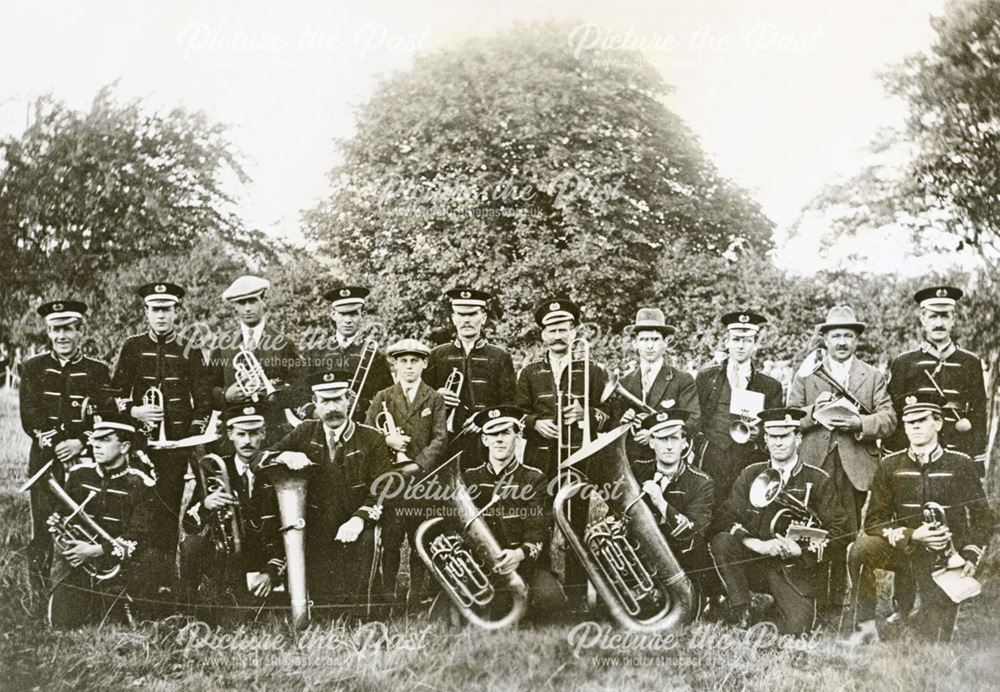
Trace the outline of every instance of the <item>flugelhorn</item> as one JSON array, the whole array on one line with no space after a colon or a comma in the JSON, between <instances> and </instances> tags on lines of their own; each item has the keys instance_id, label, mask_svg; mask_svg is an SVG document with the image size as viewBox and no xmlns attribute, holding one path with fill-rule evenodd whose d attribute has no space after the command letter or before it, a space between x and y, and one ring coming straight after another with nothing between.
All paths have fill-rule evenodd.
<instances>
[{"instance_id":1,"label":"flugelhorn","mask_svg":"<svg viewBox=\"0 0 1000 692\"><path fill-rule=\"evenodd\" d=\"M460 396L464 383L465 375L457 368L453 368L446 381L444 387L456 396ZM447 419L447 431L451 433L455 432L454 428L455 416L458 406L456 406L450 412Z\"/></svg>"},{"instance_id":2,"label":"flugelhorn","mask_svg":"<svg viewBox=\"0 0 1000 692\"><path fill-rule=\"evenodd\" d=\"M818 560L823 560L823 552L828 542L828 532L822 528L818 517L808 505L812 487L811 483L806 484L805 497L801 500L786 490L780 472L772 468L767 468L754 479L749 490L749 501L753 507L760 509L774 504L780 508L773 517L769 527L772 536L787 538L803 544L806 549L816 554Z\"/></svg>"},{"instance_id":3,"label":"flugelhorn","mask_svg":"<svg viewBox=\"0 0 1000 692\"><path fill-rule=\"evenodd\" d=\"M347 420L353 419L373 363L378 353L378 343L373 339L367 339L361 351L358 364L352 377L349 387L352 396L347 413Z\"/></svg>"},{"instance_id":4,"label":"flugelhorn","mask_svg":"<svg viewBox=\"0 0 1000 692\"><path fill-rule=\"evenodd\" d=\"M692 584L672 553L649 508L642 500L642 492L629 466L625 449L625 434L630 426L624 424L610 432L599 436L590 445L586 445L566 460L565 466L572 467L595 455L610 452L613 458L601 465L612 478L621 479L621 492L608 498L608 513L603 519L589 524L580 537L573 528L566 511L569 498L586 490L591 483L581 478L564 485L556 495L553 508L557 526L584 567L590 579L613 619L624 629L647 632L672 630L687 622L693 614L695 598Z\"/></svg>"},{"instance_id":5,"label":"flugelhorn","mask_svg":"<svg viewBox=\"0 0 1000 692\"><path fill-rule=\"evenodd\" d=\"M259 360L252 351L245 349L240 349L234 356L232 363L234 374L234 380L244 395L254 401L258 400L262 391L266 397L274 393L276 389L266 373ZM291 427L297 427L303 421L290 410L286 408L284 412L286 420Z\"/></svg>"},{"instance_id":6,"label":"flugelhorn","mask_svg":"<svg viewBox=\"0 0 1000 692\"><path fill-rule=\"evenodd\" d=\"M449 529L449 525L442 516L426 520L418 528L414 540L419 555L459 612L468 622L482 629L498 629L512 625L519 621L526 611L528 596L527 587L518 573L499 574L494 571L502 549L477 508L458 470L457 454L444 465L445 482L450 491L450 500L456 511L454 519L462 529L458 532Z\"/></svg>"},{"instance_id":7,"label":"flugelhorn","mask_svg":"<svg viewBox=\"0 0 1000 692\"><path fill-rule=\"evenodd\" d=\"M165 429L166 413L164 405L164 397L161 389L156 386L150 386L143 395L143 405L148 406L155 406L160 408L162 415L159 425L159 432L156 440L149 440L154 444L164 444L168 442ZM152 433L154 426L150 425L145 427L147 435Z\"/></svg>"},{"instance_id":8,"label":"flugelhorn","mask_svg":"<svg viewBox=\"0 0 1000 692\"><path fill-rule=\"evenodd\" d=\"M310 603L307 590L305 550L306 508L306 496L308 484L308 468L313 465L307 458L304 466L291 466L284 457L285 452L264 458L259 469L266 473L274 489L277 501L286 561L285 579L290 600L292 623L297 630L308 626L310 615Z\"/></svg>"},{"instance_id":9,"label":"flugelhorn","mask_svg":"<svg viewBox=\"0 0 1000 692\"><path fill-rule=\"evenodd\" d=\"M205 497L221 489L234 497L234 504L213 510L211 528L216 549L228 556L235 557L241 555L244 532L242 514L238 499L233 491L227 467L223 458L215 454L207 454L200 458L196 467Z\"/></svg>"},{"instance_id":10,"label":"flugelhorn","mask_svg":"<svg viewBox=\"0 0 1000 692\"><path fill-rule=\"evenodd\" d=\"M382 411L377 414L375 421L375 426L385 436L395 436L401 434L396 425L393 417L387 406L386 402L382 402ZM396 452L396 464L402 464L409 463L413 461L404 451L401 450Z\"/></svg>"}]
</instances>

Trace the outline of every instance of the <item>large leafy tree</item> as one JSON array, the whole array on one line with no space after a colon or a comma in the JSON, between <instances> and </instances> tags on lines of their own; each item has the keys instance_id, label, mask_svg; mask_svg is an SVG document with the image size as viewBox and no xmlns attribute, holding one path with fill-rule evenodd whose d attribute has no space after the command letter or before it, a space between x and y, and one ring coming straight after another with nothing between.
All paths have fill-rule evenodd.
<instances>
[{"instance_id":1,"label":"large leafy tree","mask_svg":"<svg viewBox=\"0 0 1000 692\"><path fill-rule=\"evenodd\" d=\"M602 328L617 329L630 321L638 304L650 297L665 249L677 239L686 239L690 253L716 255L762 251L770 246L771 225L745 191L720 175L704 154L691 130L662 103L669 89L658 74L639 59L624 61L589 50L576 55L561 27L546 25L522 27L488 38L469 41L418 59L413 69L384 81L373 98L359 109L356 136L341 144L341 163L329 174L333 189L328 199L306 214L307 235L338 260L348 276L375 284L373 301L392 330L420 335L422 326L444 320L440 291L463 281L495 291L506 311L495 327L502 338L515 345L527 345L532 329L530 310L544 295L565 294L581 302Z\"/></svg>"}]
</instances>

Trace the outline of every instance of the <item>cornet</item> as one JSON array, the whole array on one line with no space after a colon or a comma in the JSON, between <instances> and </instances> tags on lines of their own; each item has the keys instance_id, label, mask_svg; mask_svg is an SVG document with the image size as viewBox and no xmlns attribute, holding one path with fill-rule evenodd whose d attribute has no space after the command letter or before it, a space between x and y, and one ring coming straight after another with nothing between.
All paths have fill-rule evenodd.
<instances>
[{"instance_id":1,"label":"cornet","mask_svg":"<svg viewBox=\"0 0 1000 692\"><path fill-rule=\"evenodd\" d=\"M464 383L465 375L457 368L453 368L446 381L444 387L456 396L460 396ZM455 415L458 408L456 405L449 414L447 420L447 431L452 433L455 432L454 427Z\"/></svg>"},{"instance_id":2,"label":"cornet","mask_svg":"<svg viewBox=\"0 0 1000 692\"><path fill-rule=\"evenodd\" d=\"M966 561L956 550L952 539L948 538L948 545L937 553L933 573L962 567ZM935 502L925 502L922 507L923 520L933 528L947 528L946 515L943 506Z\"/></svg>"},{"instance_id":3,"label":"cornet","mask_svg":"<svg viewBox=\"0 0 1000 692\"><path fill-rule=\"evenodd\" d=\"M268 397L276 391L259 360L252 351L241 349L235 355L232 362L235 382L245 396L254 401L258 400L262 392ZM297 427L302 421L287 407L284 411L287 423L293 427Z\"/></svg>"},{"instance_id":4,"label":"cornet","mask_svg":"<svg viewBox=\"0 0 1000 692\"><path fill-rule=\"evenodd\" d=\"M377 414L375 421L375 426L385 436L395 436L401 433L396 425L393 417L388 409L387 405L384 401L382 404L382 411ZM412 462L412 459L403 451L401 450L396 452L396 460L397 464L403 464Z\"/></svg>"},{"instance_id":5,"label":"cornet","mask_svg":"<svg viewBox=\"0 0 1000 692\"><path fill-rule=\"evenodd\" d=\"M166 412L164 406L164 397L161 389L155 386L150 386L143 396L143 405L159 407L163 415L160 421L158 439L149 441L155 444L163 444L167 442L165 427ZM144 427L147 435L153 432L153 425L148 425Z\"/></svg>"},{"instance_id":6,"label":"cornet","mask_svg":"<svg viewBox=\"0 0 1000 692\"><path fill-rule=\"evenodd\" d=\"M759 434L759 419L743 412L738 419L734 420L729 429L729 433L732 440L738 444L745 444L756 439Z\"/></svg>"}]
</instances>

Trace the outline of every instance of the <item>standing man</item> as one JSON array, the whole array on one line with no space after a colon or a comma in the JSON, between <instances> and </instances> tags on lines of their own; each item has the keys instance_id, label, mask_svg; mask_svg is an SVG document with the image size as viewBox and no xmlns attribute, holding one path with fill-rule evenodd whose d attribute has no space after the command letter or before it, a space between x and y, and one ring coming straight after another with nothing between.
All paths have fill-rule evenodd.
<instances>
[{"instance_id":1,"label":"standing man","mask_svg":"<svg viewBox=\"0 0 1000 692\"><path fill-rule=\"evenodd\" d=\"M161 428L167 441L202 433L211 408L211 380L200 350L176 334L178 308L185 293L183 288L173 283L159 282L143 285L137 292L144 302L148 331L127 338L121 347L111 384L123 395L117 402L119 410L128 414L143 427L147 435L154 440L159 437ZM165 449L150 448L148 453L156 473L156 492L159 503L153 538L157 548L173 556L177 548L178 528L185 475L191 456L191 448ZM155 387L162 394L162 406L144 401L145 394Z\"/></svg>"},{"instance_id":2,"label":"standing man","mask_svg":"<svg viewBox=\"0 0 1000 692\"><path fill-rule=\"evenodd\" d=\"M871 503L866 517L864 534L849 548L849 562L854 589L855 619L859 629L849 640L855 644L878 637L874 618L877 600L874 570L908 571L915 579L922 603L916 630L921 639L950 642L959 608L934 580L934 573L952 562L963 577L972 577L992 534L992 516L978 476L979 465L963 453L941 448L939 434L944 425L943 400L934 392L904 396L901 418L909 447L883 459L873 481Z\"/></svg>"},{"instance_id":3,"label":"standing man","mask_svg":"<svg viewBox=\"0 0 1000 692\"><path fill-rule=\"evenodd\" d=\"M326 350L315 354L310 365L312 371L328 372L333 370L349 372L352 378L358 373L358 367L369 335L365 322L365 310L370 289L358 286L345 286L328 290L323 296L331 305L331 314L335 324L335 336L333 341L327 343ZM353 418L355 422L363 422L375 394L394 383L384 354L379 349L375 354L365 381L355 404Z\"/></svg>"},{"instance_id":4,"label":"standing man","mask_svg":"<svg viewBox=\"0 0 1000 692\"><path fill-rule=\"evenodd\" d=\"M808 462L820 465L831 477L831 491L847 516L849 535L855 536L860 527L862 509L878 464L880 452L877 441L890 435L896 427L896 417L883 373L855 357L858 339L866 325L857 321L852 309L847 305L831 308L825 322L816 327L826 346L826 355L811 372L798 372L793 378L788 397L788 406L803 409L806 415L801 424L802 436L801 456ZM836 607L847 605L846 542L830 550L830 569L829 604ZM852 403L853 413L833 402L845 399Z\"/></svg>"},{"instance_id":5,"label":"standing man","mask_svg":"<svg viewBox=\"0 0 1000 692\"><path fill-rule=\"evenodd\" d=\"M708 367L698 373L695 383L702 416L701 427L705 440L701 454L700 467L715 480L716 506L720 506L728 496L737 476L745 467L766 457L758 438L737 443L730 433L734 422L741 419L741 410L755 418L760 410L778 408L783 405L783 389L779 381L762 373L754 366L753 361L761 328L766 322L766 317L748 310L738 310L723 315L720 320L726 330L727 358L719 364ZM744 402L757 406L749 410Z\"/></svg>"},{"instance_id":6,"label":"standing man","mask_svg":"<svg viewBox=\"0 0 1000 692\"><path fill-rule=\"evenodd\" d=\"M744 628L750 624L751 587L770 593L775 601L777 627L781 633L802 634L812 629L815 619L815 595L821 588L825 576L818 547L793 540L780 530L776 536L771 527L780 508L778 501L756 507L751 501L750 490L758 476L768 468L779 474L782 491L794 497L815 515L821 528L829 533L830 548L847 534L847 518L829 487L830 477L825 471L808 463L800 453L802 437L799 427L805 413L800 409L787 408L764 410L759 414L769 455L769 460L746 467L740 474L716 521L717 532L711 540L712 553L725 587L734 619Z\"/></svg>"},{"instance_id":7,"label":"standing man","mask_svg":"<svg viewBox=\"0 0 1000 692\"><path fill-rule=\"evenodd\" d=\"M584 443L583 423L588 422L593 435L602 429L610 416L600 398L607 381L604 370L591 361L587 371L581 359L572 359L571 349L580 315L579 307L570 300L558 298L544 301L534 312L536 322L541 328L541 338L546 348L544 359L527 364L519 374L516 407L526 412L525 427L528 432L524 460L526 464L541 469L549 480L567 478L569 472L557 467ZM570 551L565 553L564 589L573 607L584 607L587 579L584 568ZM569 499L568 510L574 530L581 532L588 519L589 497L575 497ZM590 421L585 421L584 397L591 413ZM589 392L584 391L585 379L589 379ZM559 483L550 483L550 489L558 487ZM580 471L585 474L588 470L585 465ZM556 424L561 417L562 428Z\"/></svg>"},{"instance_id":8,"label":"standing man","mask_svg":"<svg viewBox=\"0 0 1000 692\"><path fill-rule=\"evenodd\" d=\"M493 297L491 293L467 287L458 287L444 293L451 305L451 321L455 328L455 338L432 349L423 379L442 396L448 409L449 433L455 435L463 429L466 421L483 409L512 404L516 396L516 377L510 353L488 342L482 333L488 317L488 306ZM473 435L463 447L463 468L469 468L481 464L483 447ZM461 389L457 394L445 385L457 370L463 377Z\"/></svg>"},{"instance_id":9,"label":"standing man","mask_svg":"<svg viewBox=\"0 0 1000 692\"><path fill-rule=\"evenodd\" d=\"M108 364L82 354L83 322L87 307L85 303L74 300L60 300L45 303L37 308L38 315L44 318L51 351L29 358L23 365L19 394L21 424L23 429L32 439L28 462L28 477L34 476L46 463L52 462L52 477L62 484L67 466L73 463L87 444L85 433L89 425L87 406L97 406L110 384ZM30 554L32 582L40 587L43 575L48 575L51 562L52 542L45 523L52 510L52 503L44 484L35 483L30 492L32 531Z\"/></svg>"},{"instance_id":10,"label":"standing man","mask_svg":"<svg viewBox=\"0 0 1000 692\"><path fill-rule=\"evenodd\" d=\"M305 404L305 394L298 390L300 364L298 354L292 340L274 328L268 320L267 292L271 282L259 277L246 275L238 278L222 293L222 298L231 305L239 321L239 332L228 335L223 345L213 356L216 373L212 395L214 409L222 411L239 404L255 405L264 412L267 430L273 441L279 439L294 427L286 412L296 413L295 409ZM241 350L252 353L259 363L275 391L268 396L262 382L260 390L247 394L236 382L233 360Z\"/></svg>"},{"instance_id":11,"label":"standing man","mask_svg":"<svg viewBox=\"0 0 1000 692\"><path fill-rule=\"evenodd\" d=\"M333 617L346 615L372 615L373 601L382 591L378 574L377 540L376 531L382 512L377 493L378 479L391 469L391 459L382 432L348 419L350 373L343 371L315 372L306 379L313 395L317 419L307 420L271 447L272 452L305 455L312 464L308 468L305 519L305 550L306 582L310 597L318 606L333 606L327 613ZM277 550L271 557L277 558L280 573L284 572L282 541L276 523L265 541Z\"/></svg>"},{"instance_id":12,"label":"standing man","mask_svg":"<svg viewBox=\"0 0 1000 692\"><path fill-rule=\"evenodd\" d=\"M956 302L964 295L960 289L948 286L932 286L914 293L924 340L918 348L901 355L891 363L889 390L893 400L899 402L909 393L934 393L945 399L940 440L942 447L968 454L978 465L978 475L983 478L988 434L987 408L982 361L978 356L955 345L951 337L955 321ZM886 444L892 450L906 449L907 441L901 428Z\"/></svg>"},{"instance_id":13,"label":"standing man","mask_svg":"<svg viewBox=\"0 0 1000 692\"><path fill-rule=\"evenodd\" d=\"M620 384L630 395L657 410L674 406L690 412L686 425L688 431L698 431L700 408L694 381L691 375L670 365L665 357L676 328L666 323L664 314L659 308L640 308L637 312L634 324L628 328L632 336L632 345L639 357L639 365L622 378ZM630 461L649 456L649 431L637 425L638 430L628 435L625 452ZM645 411L637 411L635 404L624 397L614 397L615 409L612 415L621 418L623 422L641 419Z\"/></svg>"}]
</instances>

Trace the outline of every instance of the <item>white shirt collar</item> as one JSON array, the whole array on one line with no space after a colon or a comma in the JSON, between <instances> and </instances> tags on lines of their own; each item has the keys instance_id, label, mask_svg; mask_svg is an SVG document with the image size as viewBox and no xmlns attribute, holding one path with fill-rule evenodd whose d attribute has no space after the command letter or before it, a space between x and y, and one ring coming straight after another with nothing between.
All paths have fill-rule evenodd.
<instances>
[{"instance_id":1,"label":"white shirt collar","mask_svg":"<svg viewBox=\"0 0 1000 692\"><path fill-rule=\"evenodd\" d=\"M257 325L252 328L243 323L240 324L244 347L250 350L256 349L260 343L263 332L265 328L266 318L263 318Z\"/></svg>"},{"instance_id":2,"label":"white shirt collar","mask_svg":"<svg viewBox=\"0 0 1000 692\"><path fill-rule=\"evenodd\" d=\"M839 362L835 361L831 358L827 358L827 365L830 373L836 381L846 388L848 385L850 371L854 361L854 356L843 362Z\"/></svg>"},{"instance_id":3,"label":"white shirt collar","mask_svg":"<svg viewBox=\"0 0 1000 692\"><path fill-rule=\"evenodd\" d=\"M561 376L562 372L570 360L570 354L568 353L560 357L550 351L548 354L549 363L554 375L557 379Z\"/></svg>"},{"instance_id":4,"label":"white shirt collar","mask_svg":"<svg viewBox=\"0 0 1000 692\"><path fill-rule=\"evenodd\" d=\"M350 421L346 421L341 425L334 429L329 427L324 424L324 432L329 443L333 444L339 442L349 422Z\"/></svg>"},{"instance_id":5,"label":"white shirt collar","mask_svg":"<svg viewBox=\"0 0 1000 692\"><path fill-rule=\"evenodd\" d=\"M770 462L770 467L776 470L778 470L781 475L783 484L787 484L795 470L799 464L799 460L797 456L785 463L782 468L778 468L772 459Z\"/></svg>"}]
</instances>

